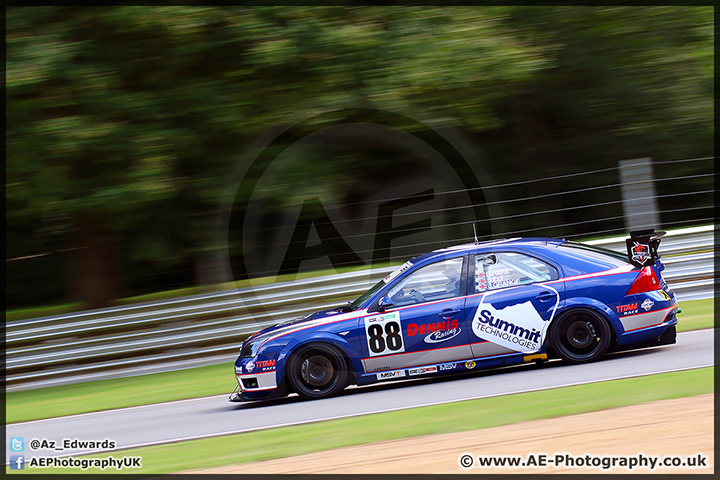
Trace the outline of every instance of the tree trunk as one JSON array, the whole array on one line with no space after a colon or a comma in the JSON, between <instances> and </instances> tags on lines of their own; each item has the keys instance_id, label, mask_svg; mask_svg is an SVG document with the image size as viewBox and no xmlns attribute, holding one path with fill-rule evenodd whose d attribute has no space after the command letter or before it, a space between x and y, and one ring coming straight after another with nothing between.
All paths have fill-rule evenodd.
<instances>
[{"instance_id":1,"label":"tree trunk","mask_svg":"<svg viewBox=\"0 0 720 480\"><path fill-rule=\"evenodd\" d=\"M100 216L86 213L78 213L75 218L76 229L71 236L73 250L69 252L70 265L68 270L70 275L71 297L75 300L83 303L87 309L101 308L110 306L113 300L120 298L124 293L124 280L121 275L118 253L113 236L109 231L104 220Z\"/></svg>"},{"instance_id":2,"label":"tree trunk","mask_svg":"<svg viewBox=\"0 0 720 480\"><path fill-rule=\"evenodd\" d=\"M195 272L195 284L204 290L211 291L225 287L225 284L233 280L232 274L229 271L228 261L217 254L208 253L197 257L194 262Z\"/></svg>"}]
</instances>

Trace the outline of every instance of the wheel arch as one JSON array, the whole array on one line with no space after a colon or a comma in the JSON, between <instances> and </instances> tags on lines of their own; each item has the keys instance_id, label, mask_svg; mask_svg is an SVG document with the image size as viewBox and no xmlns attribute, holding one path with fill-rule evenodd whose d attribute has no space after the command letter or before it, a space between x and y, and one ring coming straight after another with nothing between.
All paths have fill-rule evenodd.
<instances>
[{"instance_id":1,"label":"wheel arch","mask_svg":"<svg viewBox=\"0 0 720 480\"><path fill-rule=\"evenodd\" d=\"M356 363L361 366L361 360L350 343L338 335L324 332L320 333L315 333L299 337L288 343L281 354L281 359L278 363L276 373L278 380L278 386L282 381L288 392L294 392L290 384L286 370L287 363L294 353L298 351L302 347L313 344L323 344L335 348L340 354L344 360L348 375L349 384L353 384L357 382L357 368Z\"/></svg>"},{"instance_id":2,"label":"wheel arch","mask_svg":"<svg viewBox=\"0 0 720 480\"><path fill-rule=\"evenodd\" d=\"M610 326L611 339L610 350L616 348L619 335L625 331L619 319L612 309L602 302L592 298L586 297L575 297L566 299L562 306L557 311L549 323L545 340L543 345L548 356L552 358L559 358L558 354L553 349L550 332L553 323L574 310L585 309L591 310L598 314L606 320Z\"/></svg>"}]
</instances>

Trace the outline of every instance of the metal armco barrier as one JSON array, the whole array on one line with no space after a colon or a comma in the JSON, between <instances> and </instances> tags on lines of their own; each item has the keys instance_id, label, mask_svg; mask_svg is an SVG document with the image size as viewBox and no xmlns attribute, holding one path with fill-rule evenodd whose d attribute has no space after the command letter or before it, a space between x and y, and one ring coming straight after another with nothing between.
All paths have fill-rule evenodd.
<instances>
[{"instance_id":1,"label":"metal armco barrier","mask_svg":"<svg viewBox=\"0 0 720 480\"><path fill-rule=\"evenodd\" d=\"M228 386L232 388L232 363L244 338L265 327L325 307L337 305L358 296L395 267L385 267L361 271L168 300L47 317L8 322L6 333L7 391L20 390L186 368L228 362ZM714 280L713 247L713 226L670 230L662 240L659 251L666 266L663 276L676 293L680 301L712 297ZM625 253L625 236L584 242Z\"/></svg>"}]
</instances>

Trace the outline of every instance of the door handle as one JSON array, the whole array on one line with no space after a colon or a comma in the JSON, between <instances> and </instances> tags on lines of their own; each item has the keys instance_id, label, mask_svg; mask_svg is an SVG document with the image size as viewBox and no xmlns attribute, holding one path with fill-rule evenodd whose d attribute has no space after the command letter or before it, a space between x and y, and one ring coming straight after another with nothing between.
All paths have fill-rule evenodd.
<instances>
[{"instance_id":1,"label":"door handle","mask_svg":"<svg viewBox=\"0 0 720 480\"><path fill-rule=\"evenodd\" d=\"M444 318L445 318L452 316L460 314L460 310L454 309L446 309L437 314Z\"/></svg>"},{"instance_id":2,"label":"door handle","mask_svg":"<svg viewBox=\"0 0 720 480\"><path fill-rule=\"evenodd\" d=\"M534 297L541 301L548 301L553 299L557 296L554 293L546 291L545 291Z\"/></svg>"}]
</instances>

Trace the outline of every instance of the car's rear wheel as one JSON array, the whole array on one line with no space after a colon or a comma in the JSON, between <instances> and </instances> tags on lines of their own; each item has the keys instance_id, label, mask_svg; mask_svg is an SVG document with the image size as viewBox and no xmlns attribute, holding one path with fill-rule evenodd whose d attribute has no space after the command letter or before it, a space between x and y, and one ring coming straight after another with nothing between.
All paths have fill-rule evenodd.
<instances>
[{"instance_id":1,"label":"car's rear wheel","mask_svg":"<svg viewBox=\"0 0 720 480\"><path fill-rule=\"evenodd\" d=\"M602 358L609 348L611 341L611 331L607 320L601 315L589 309L581 308L567 311L554 320L550 327L550 338L553 349L565 363L575 364L591 362Z\"/></svg>"},{"instance_id":2,"label":"car's rear wheel","mask_svg":"<svg viewBox=\"0 0 720 480\"><path fill-rule=\"evenodd\" d=\"M337 394L347 386L348 373L345 361L341 353L334 347L324 344L309 344L294 352L289 360L287 373L290 386L301 397L305 399L317 399L329 397Z\"/></svg>"}]
</instances>

